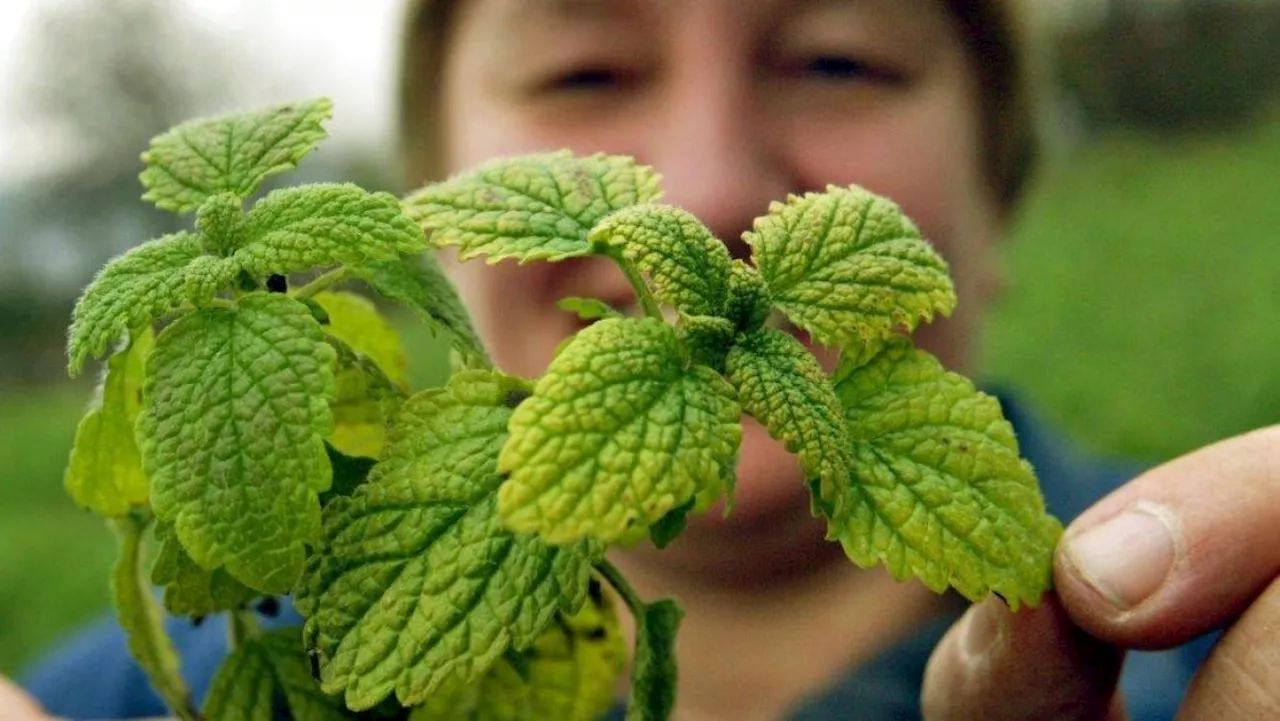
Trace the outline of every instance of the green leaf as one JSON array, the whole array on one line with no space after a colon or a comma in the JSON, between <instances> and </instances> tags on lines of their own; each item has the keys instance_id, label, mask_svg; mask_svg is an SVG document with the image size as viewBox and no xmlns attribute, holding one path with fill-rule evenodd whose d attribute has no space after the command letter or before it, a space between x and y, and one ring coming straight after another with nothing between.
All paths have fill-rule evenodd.
<instances>
[{"instance_id":1,"label":"green leaf","mask_svg":"<svg viewBox=\"0 0 1280 721\"><path fill-rule=\"evenodd\" d=\"M595 595L576 615L560 616L523 652L505 656L476 681L466 685L453 677L410 714L410 721L599 721L613 705L617 681L626 660L626 649L617 617L610 602L602 595Z\"/></svg>"},{"instance_id":2,"label":"green leaf","mask_svg":"<svg viewBox=\"0 0 1280 721\"><path fill-rule=\"evenodd\" d=\"M314 296L314 301L323 308L328 318L325 328L326 333L343 341L354 351L372 360L391 382L401 389L408 389L408 356L395 329L371 300L352 292L323 292Z\"/></svg>"},{"instance_id":3,"label":"green leaf","mask_svg":"<svg viewBox=\"0 0 1280 721\"><path fill-rule=\"evenodd\" d=\"M156 526L155 534L158 548L151 572L151 581L164 588L163 603L168 612L178 615L201 617L237 608L260 594L238 582L223 567L209 571L202 568L191 559L176 538L171 524L161 523Z\"/></svg>"},{"instance_id":4,"label":"green leaf","mask_svg":"<svg viewBox=\"0 0 1280 721\"><path fill-rule=\"evenodd\" d=\"M704 366L686 365L674 328L654 319L607 319L586 328L552 362L530 398L519 406L511 420L511 438L499 458L499 470L510 475L499 493L499 509L505 525L515 531L538 534L553 544L588 538L609 542L619 539L633 524L650 525L694 497L703 510L729 486L741 437L740 410L731 388L718 373Z\"/></svg>"},{"instance_id":5,"label":"green leaf","mask_svg":"<svg viewBox=\"0 0 1280 721\"><path fill-rule=\"evenodd\" d=\"M282 275L341 264L356 265L366 262L395 260L399 255L422 252L426 247L421 229L403 213L399 200L389 193L370 193L352 184L311 184L274 191L257 203L248 214L247 241L232 256L252 276Z\"/></svg>"},{"instance_id":6,"label":"green leaf","mask_svg":"<svg viewBox=\"0 0 1280 721\"><path fill-rule=\"evenodd\" d=\"M182 232L147 242L110 261L98 273L80 297L73 311L68 344L69 371L72 376L78 375L87 356L101 357L107 349L126 329L141 326L176 309L185 297L183 268L201 253L199 239L190 233Z\"/></svg>"},{"instance_id":7,"label":"green leaf","mask_svg":"<svg viewBox=\"0 0 1280 721\"><path fill-rule=\"evenodd\" d=\"M722 312L726 296L731 259L723 244L692 213L673 206L646 204L623 209L606 217L590 234L590 242L619 246L624 257L650 278L656 299L690 315L710 315Z\"/></svg>"},{"instance_id":8,"label":"green leaf","mask_svg":"<svg viewBox=\"0 0 1280 721\"><path fill-rule=\"evenodd\" d=\"M278 294L252 293L243 296L237 308L206 308L181 317L160 334L148 362L144 412L138 426L145 467L152 484L152 500L157 517L172 524L182 545L199 566L210 570L223 566L240 582L265 593L287 593L302 570L306 543L318 534L321 520L317 494L329 486L331 473L323 442L332 425L328 404L333 392L334 350L325 342L321 328L303 304Z\"/></svg>"},{"instance_id":9,"label":"green leaf","mask_svg":"<svg viewBox=\"0 0 1280 721\"><path fill-rule=\"evenodd\" d=\"M911 330L922 320L932 320L936 312L948 316L957 302L946 263L893 202L856 187L842 188L828 186L826 193L790 197L786 203L772 203L769 214L758 219L744 238L752 247L755 264L767 284L777 307L821 344L852 348L887 337L901 327Z\"/></svg>"},{"instance_id":10,"label":"green leaf","mask_svg":"<svg viewBox=\"0 0 1280 721\"><path fill-rule=\"evenodd\" d=\"M332 114L332 103L326 97L308 101L281 105L254 112L192 121L184 123L153 139L142 159L147 166L139 177L147 191L142 198L163 209L184 213L197 209L206 199L223 192L243 199L250 197L265 178L291 169L327 135L322 125Z\"/></svg>"},{"instance_id":11,"label":"green leaf","mask_svg":"<svg viewBox=\"0 0 1280 721\"><path fill-rule=\"evenodd\" d=\"M511 394L525 392L526 382L485 371L456 373L447 386L418 394L405 403L391 429L384 459L350 497L333 499L324 510L324 534L295 598L306 623L306 642L319 656L323 689L344 694L349 708L368 709L393 692L405 706L424 702L449 676L460 675L466 684L483 675L510 645L520 650L535 640L559 610L574 611L583 601L591 564L603 550L589 543L563 548L549 546L536 537L503 531L496 512L496 491L502 480L496 471L496 457L506 437L511 410L505 402Z\"/></svg>"},{"instance_id":12,"label":"green leaf","mask_svg":"<svg viewBox=\"0 0 1280 721\"><path fill-rule=\"evenodd\" d=\"M677 334L692 362L710 367L723 373L727 352L732 348L737 331L733 323L725 318L714 316L696 316L682 315L677 326Z\"/></svg>"},{"instance_id":13,"label":"green leaf","mask_svg":"<svg viewBox=\"0 0 1280 721\"><path fill-rule=\"evenodd\" d=\"M733 323L740 333L750 333L762 327L773 310L773 301L763 279L755 269L736 259L734 259L727 281L727 300L723 316Z\"/></svg>"},{"instance_id":14,"label":"green leaf","mask_svg":"<svg viewBox=\"0 0 1280 721\"><path fill-rule=\"evenodd\" d=\"M598 154L579 158L563 151L494 160L441 183L428 185L406 198L407 213L427 230L430 242L438 247L458 245L460 260L485 255L490 263L513 258L522 263L534 260L557 260L590 254L589 232L607 214L631 205L652 202L660 198L659 177L651 168L637 164L631 157Z\"/></svg>"},{"instance_id":15,"label":"green leaf","mask_svg":"<svg viewBox=\"0 0 1280 721\"><path fill-rule=\"evenodd\" d=\"M743 410L758 420L774 438L782 440L788 450L798 456L806 476L821 478L826 484L839 484L849 476L845 458L848 442L841 405L824 371L814 356L795 338L783 332L766 328L741 337L726 357L726 377L735 386Z\"/></svg>"},{"instance_id":16,"label":"green leaf","mask_svg":"<svg viewBox=\"0 0 1280 721\"><path fill-rule=\"evenodd\" d=\"M202 255L193 259L183 270L183 278L186 300L195 306L202 307L210 304L211 300L220 292L229 288L236 282L241 271L239 264L233 259L206 255Z\"/></svg>"},{"instance_id":17,"label":"green leaf","mask_svg":"<svg viewBox=\"0 0 1280 721\"><path fill-rule=\"evenodd\" d=\"M851 477L821 500L836 507L829 528L855 562L866 566L882 560L897 579L914 575L939 592L949 585L973 601L996 591L1015 609L1022 600L1034 606L1050 584L1053 551L1062 527L1047 513L1031 466L1019 457L1016 438L996 399L978 392L965 377L946 371L936 359L901 338L886 343L881 349L844 357L834 379L852 440Z\"/></svg>"},{"instance_id":18,"label":"green leaf","mask_svg":"<svg viewBox=\"0 0 1280 721\"><path fill-rule=\"evenodd\" d=\"M148 503L150 490L134 435L134 424L140 412L146 359L154 342L150 326L143 326L133 337L127 351L116 354L108 360L105 374L93 406L79 424L64 481L67 491L77 505L103 516L120 516Z\"/></svg>"},{"instance_id":19,"label":"green leaf","mask_svg":"<svg viewBox=\"0 0 1280 721\"><path fill-rule=\"evenodd\" d=\"M155 602L151 588L144 582L142 540L148 522L137 515L112 520L112 525L120 540L120 554L113 568L111 579L111 596L117 620L125 634L130 654L154 685L156 692L170 710L181 711L191 708L190 695L182 680L179 657L168 634L164 631L163 614Z\"/></svg>"},{"instance_id":20,"label":"green leaf","mask_svg":"<svg viewBox=\"0 0 1280 721\"><path fill-rule=\"evenodd\" d=\"M645 605L643 613L637 621L636 638L636 650L632 673L632 686L626 714L626 721L667 721L674 707L677 689L677 669L674 645L678 628L684 611L670 598Z\"/></svg>"},{"instance_id":21,"label":"green leaf","mask_svg":"<svg viewBox=\"0 0 1280 721\"><path fill-rule=\"evenodd\" d=\"M346 721L356 717L344 708L339 698L323 694L310 674L308 660L304 652L299 629L295 627L274 630L248 639L223 662L211 684L204 712L206 721L270 721L277 718L275 704L277 699L282 699L289 713L288 718L310 721Z\"/></svg>"},{"instance_id":22,"label":"green leaf","mask_svg":"<svg viewBox=\"0 0 1280 721\"><path fill-rule=\"evenodd\" d=\"M407 256L391 261L366 262L351 269L378 294L407 306L434 328L442 328L448 333L455 349L469 358L477 360L486 366L490 364L482 343L474 329L470 317L455 288L439 267L433 256L427 252L413 256Z\"/></svg>"},{"instance_id":23,"label":"green leaf","mask_svg":"<svg viewBox=\"0 0 1280 721\"><path fill-rule=\"evenodd\" d=\"M623 317L622 313L608 304L598 299L578 297L567 297L557 301L557 308L576 314L581 320L589 321L610 318Z\"/></svg>"},{"instance_id":24,"label":"green leaf","mask_svg":"<svg viewBox=\"0 0 1280 721\"><path fill-rule=\"evenodd\" d=\"M346 455L379 458L386 441L387 424L403 401L403 393L371 358L357 353L342 340L330 335L329 341L338 353L338 361L334 383L334 394L330 407L333 417L332 430L327 441Z\"/></svg>"},{"instance_id":25,"label":"green leaf","mask_svg":"<svg viewBox=\"0 0 1280 721\"><path fill-rule=\"evenodd\" d=\"M247 237L247 224L242 199L232 193L219 193L204 200L197 209L195 226L200 236L202 247L206 253L222 258L230 255L243 244Z\"/></svg>"},{"instance_id":26,"label":"green leaf","mask_svg":"<svg viewBox=\"0 0 1280 721\"><path fill-rule=\"evenodd\" d=\"M685 529L689 512L693 510L695 502L692 500L684 505L670 510L650 527L650 539L654 546L660 549L664 548L677 538Z\"/></svg>"}]
</instances>

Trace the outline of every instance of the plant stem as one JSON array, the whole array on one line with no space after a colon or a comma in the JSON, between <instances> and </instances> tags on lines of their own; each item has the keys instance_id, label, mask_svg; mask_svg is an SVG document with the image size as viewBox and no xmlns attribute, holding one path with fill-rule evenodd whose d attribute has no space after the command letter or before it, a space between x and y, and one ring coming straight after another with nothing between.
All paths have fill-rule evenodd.
<instances>
[{"instance_id":1,"label":"plant stem","mask_svg":"<svg viewBox=\"0 0 1280 721\"><path fill-rule=\"evenodd\" d=\"M642 620L646 606L644 602L619 569L606 559L602 559L594 565L596 571L602 575L620 596L638 623Z\"/></svg>"},{"instance_id":2,"label":"plant stem","mask_svg":"<svg viewBox=\"0 0 1280 721\"><path fill-rule=\"evenodd\" d=\"M232 652L241 646L246 639L256 637L260 632L258 621L252 610L248 609L237 609L230 612L228 622L229 645Z\"/></svg>"},{"instance_id":3,"label":"plant stem","mask_svg":"<svg viewBox=\"0 0 1280 721\"><path fill-rule=\"evenodd\" d=\"M118 619L127 636L129 650L144 670L157 693L170 709L183 721L195 721L198 717L191 701L190 693L180 673L180 661L175 648L164 627L163 614L156 602L143 569L142 539L152 520L150 514L138 512L111 522L120 539L120 555L113 570L111 588Z\"/></svg>"},{"instance_id":4,"label":"plant stem","mask_svg":"<svg viewBox=\"0 0 1280 721\"><path fill-rule=\"evenodd\" d=\"M612 247L600 252L612 259L622 271L632 288L646 316L660 320L664 320L661 310L637 268L624 257L619 249Z\"/></svg>"},{"instance_id":5,"label":"plant stem","mask_svg":"<svg viewBox=\"0 0 1280 721\"><path fill-rule=\"evenodd\" d=\"M348 275L348 269L343 266L322 274L307 284L290 293L294 299L301 300L309 298L346 279Z\"/></svg>"}]
</instances>

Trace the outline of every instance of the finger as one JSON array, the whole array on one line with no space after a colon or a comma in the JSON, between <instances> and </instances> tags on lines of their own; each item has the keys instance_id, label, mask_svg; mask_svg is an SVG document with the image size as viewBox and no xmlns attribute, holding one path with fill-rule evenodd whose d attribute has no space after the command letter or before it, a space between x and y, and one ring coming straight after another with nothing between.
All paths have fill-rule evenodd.
<instances>
[{"instance_id":1,"label":"finger","mask_svg":"<svg viewBox=\"0 0 1280 721\"><path fill-rule=\"evenodd\" d=\"M1013 614L994 598L972 607L948 632L933 653L926 668L922 696L922 708L925 721L955 721L977 719L988 721L1121 721L1126 717L1116 695L1116 684L1124 653L1085 634L1072 624L1052 592L1035 609L1025 608Z\"/></svg>"},{"instance_id":2,"label":"finger","mask_svg":"<svg viewBox=\"0 0 1280 721\"><path fill-rule=\"evenodd\" d=\"M1280 572L1280 548L1275 531L1280 525L1280 425L1218 443L1149 471L1101 501L1075 521L1065 533L1055 559L1055 586L1073 620L1093 635L1121 646L1139 648L1168 648L1225 625L1243 612Z\"/></svg>"},{"instance_id":3,"label":"finger","mask_svg":"<svg viewBox=\"0 0 1280 721\"><path fill-rule=\"evenodd\" d=\"M28 695L18 687L3 677L0 677L0 718L9 721L41 721L47 718L37 703Z\"/></svg>"},{"instance_id":4,"label":"finger","mask_svg":"<svg viewBox=\"0 0 1280 721\"><path fill-rule=\"evenodd\" d=\"M1219 641L1209 658L1196 674L1178 716L1178 721L1223 721L1250 719L1280 719L1280 580L1272 582L1270 586Z\"/></svg>"}]
</instances>

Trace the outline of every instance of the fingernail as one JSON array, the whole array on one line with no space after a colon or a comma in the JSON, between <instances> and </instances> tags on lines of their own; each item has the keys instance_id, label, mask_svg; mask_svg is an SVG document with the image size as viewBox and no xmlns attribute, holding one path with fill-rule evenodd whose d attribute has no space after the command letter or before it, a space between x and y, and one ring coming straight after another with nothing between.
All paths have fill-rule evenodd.
<instances>
[{"instance_id":1,"label":"fingernail","mask_svg":"<svg viewBox=\"0 0 1280 721\"><path fill-rule=\"evenodd\" d=\"M970 662L975 662L993 647L1003 632L1007 610L1001 603L993 599L988 600L973 606L968 610L962 646L965 655Z\"/></svg>"},{"instance_id":2,"label":"fingernail","mask_svg":"<svg viewBox=\"0 0 1280 721\"><path fill-rule=\"evenodd\" d=\"M1140 501L1129 509L1114 517L1077 535L1067 534L1064 551L1086 582L1119 610L1128 610L1143 602L1161 586L1172 568L1176 555L1173 517L1170 511L1162 506Z\"/></svg>"}]
</instances>

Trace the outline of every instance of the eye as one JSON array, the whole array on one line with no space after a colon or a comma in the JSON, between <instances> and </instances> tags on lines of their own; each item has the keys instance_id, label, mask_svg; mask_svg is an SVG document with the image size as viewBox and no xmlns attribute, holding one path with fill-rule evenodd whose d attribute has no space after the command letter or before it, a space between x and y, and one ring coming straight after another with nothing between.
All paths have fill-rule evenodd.
<instances>
[{"instance_id":1,"label":"eye","mask_svg":"<svg viewBox=\"0 0 1280 721\"><path fill-rule=\"evenodd\" d=\"M552 91L589 92L624 88L635 80L634 74L621 69L602 66L588 66L557 74L545 83L545 89Z\"/></svg>"},{"instance_id":2,"label":"eye","mask_svg":"<svg viewBox=\"0 0 1280 721\"><path fill-rule=\"evenodd\" d=\"M842 79L865 77L869 74L869 65L858 58L830 55L823 55L811 59L805 63L804 70L808 75L819 78Z\"/></svg>"},{"instance_id":3,"label":"eye","mask_svg":"<svg viewBox=\"0 0 1280 721\"><path fill-rule=\"evenodd\" d=\"M868 82L891 85L897 85L903 83L904 75L895 68L883 63L873 62L858 56L842 54L819 54L806 57L802 57L789 64L788 74L795 77L822 82L842 83L855 82Z\"/></svg>"}]
</instances>

